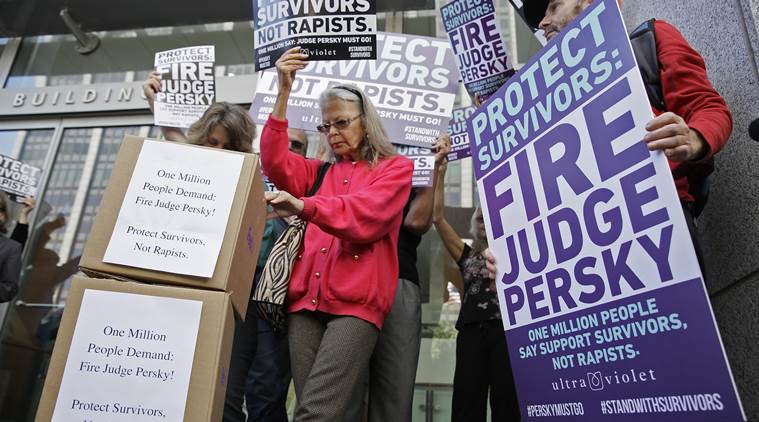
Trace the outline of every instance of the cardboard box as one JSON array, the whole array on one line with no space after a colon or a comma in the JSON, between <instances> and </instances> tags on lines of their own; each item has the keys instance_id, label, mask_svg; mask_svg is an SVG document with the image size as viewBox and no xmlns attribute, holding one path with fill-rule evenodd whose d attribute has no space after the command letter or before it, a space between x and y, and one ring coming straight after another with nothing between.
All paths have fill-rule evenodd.
<instances>
[{"instance_id":1,"label":"cardboard box","mask_svg":"<svg viewBox=\"0 0 759 422\"><path fill-rule=\"evenodd\" d=\"M197 422L219 422L222 417L234 329L233 311L228 293L215 291L80 277L75 276L66 304L36 418L38 422L52 421L55 412L56 420L126 421L133 420L153 420L153 418L139 418L123 413L131 408L163 413L163 417L158 416L154 420ZM146 313L144 319L156 320L155 313L161 314L160 320L176 319L175 328L167 328L170 323L156 324L155 332L143 330L137 337L119 338L114 334L118 329L129 330L141 325L137 313ZM169 351L172 360L154 360L129 357L129 351L119 356L114 352L109 356L101 350L114 350L120 344L123 350L126 343L143 352L148 350ZM182 347L177 351L167 344L150 340L163 335L171 341L172 336L188 344L194 340L189 336L178 336L182 332L197 333L193 357ZM94 311L93 294L117 301L122 305L113 307L112 311L95 315L84 315ZM199 311L194 319L176 314L175 309L163 305L168 301L194 305ZM172 379L165 381L148 378L142 373L135 373L136 367L145 367L154 370L163 368L165 373L172 372ZM156 301L156 307L139 309L117 309L131 306L132 299L142 301ZM122 376L102 370L104 361L111 369L118 368L123 372L132 371L129 375ZM126 311L132 327L119 326L119 319ZM173 370L181 359L185 359L185 371ZM77 378L84 378L85 388L76 388ZM186 400L182 411L182 400L170 400L173 393ZM178 381L187 375L190 360L189 383ZM176 402L179 410L169 411L167 407ZM147 388L157 388L164 393L149 392ZM92 352L93 345L100 347L101 353ZM61 388L65 373L66 385ZM56 410L56 403L60 398L61 402ZM88 302L83 306L85 294Z\"/></svg>"},{"instance_id":2,"label":"cardboard box","mask_svg":"<svg viewBox=\"0 0 759 422\"><path fill-rule=\"evenodd\" d=\"M230 292L236 312L243 320L248 303L266 215L258 155L226 151L225 153L242 155L244 159L222 243L213 274L210 278L192 276L124 265L103 262L118 217L138 159L144 143L143 138L128 135L124 138L98 212L88 237L80 263L81 270L93 277L104 277L201 288ZM206 148L182 144L182 148Z\"/></svg>"}]
</instances>

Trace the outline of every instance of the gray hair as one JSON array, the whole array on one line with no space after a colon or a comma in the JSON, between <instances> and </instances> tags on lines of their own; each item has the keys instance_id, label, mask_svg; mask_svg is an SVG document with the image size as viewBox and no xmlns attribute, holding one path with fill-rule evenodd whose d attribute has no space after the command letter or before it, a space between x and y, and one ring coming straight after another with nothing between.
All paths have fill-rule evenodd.
<instances>
[{"instance_id":1,"label":"gray hair","mask_svg":"<svg viewBox=\"0 0 759 422\"><path fill-rule=\"evenodd\" d=\"M329 100L336 99L357 104L357 106L362 113L361 120L365 133L365 137L360 146L360 153L361 159L366 160L372 166L377 165L380 158L388 157L397 155L395 148L389 140L386 133L383 125L378 113L371 101L360 88L354 85L346 84L333 86L325 90L319 97L319 104L322 109ZM339 160L341 157L335 157L332 149L326 150L326 159L329 161Z\"/></svg>"}]
</instances>

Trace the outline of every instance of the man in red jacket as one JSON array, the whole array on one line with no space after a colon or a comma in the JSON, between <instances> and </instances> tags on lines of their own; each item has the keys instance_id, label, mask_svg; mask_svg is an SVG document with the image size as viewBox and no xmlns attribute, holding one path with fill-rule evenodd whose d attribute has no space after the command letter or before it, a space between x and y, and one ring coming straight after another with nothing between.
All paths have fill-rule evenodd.
<instances>
[{"instance_id":1,"label":"man in red jacket","mask_svg":"<svg viewBox=\"0 0 759 422\"><path fill-rule=\"evenodd\" d=\"M710 159L724 147L732 131L732 117L723 98L718 94L708 79L704 60L698 52L693 49L674 26L664 21L656 20L654 26L662 92L666 111L651 107L656 117L647 124L646 128L648 132L644 139L650 150L661 150L667 156L698 257L703 269L703 261L695 232L694 219L690 209L695 199L689 190L689 178L700 163ZM531 25L543 30L546 38L550 41L570 22L591 4L593 0L525 0L524 5L525 17Z\"/></svg>"}]
</instances>

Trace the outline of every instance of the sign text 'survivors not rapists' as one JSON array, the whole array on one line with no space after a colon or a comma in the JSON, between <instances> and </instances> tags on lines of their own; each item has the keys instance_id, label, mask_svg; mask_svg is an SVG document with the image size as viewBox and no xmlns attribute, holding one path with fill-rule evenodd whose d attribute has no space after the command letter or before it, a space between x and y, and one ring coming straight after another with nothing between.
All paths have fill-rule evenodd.
<instances>
[{"instance_id":1,"label":"sign text 'survivors not rapists'","mask_svg":"<svg viewBox=\"0 0 759 422\"><path fill-rule=\"evenodd\" d=\"M446 130L452 111L458 85L455 61L448 42L434 38L392 33L378 33L378 59L366 61L333 61L311 62L306 69L297 72L289 100L287 114L290 127L313 131L322 118L318 102L319 95L327 88L339 84L355 84L361 88L377 108L391 142L397 144L430 147L440 133ZM264 124L272 110L278 91L276 70L269 70L261 73L251 108L251 115L256 122Z\"/></svg>"},{"instance_id":2,"label":"sign text 'survivors not rapists'","mask_svg":"<svg viewBox=\"0 0 759 422\"><path fill-rule=\"evenodd\" d=\"M523 420L561 420L612 421L621 417L650 421L737 421L745 419L723 348L666 158L661 152L651 153L642 141L646 123L653 117L617 3L613 0L594 2L469 118L468 127L476 177L488 231L489 246L499 262L496 283Z\"/></svg>"},{"instance_id":3,"label":"sign text 'survivors not rapists'","mask_svg":"<svg viewBox=\"0 0 759 422\"><path fill-rule=\"evenodd\" d=\"M146 140L143 145L122 204L112 235L104 256L104 262L201 277L212 277L221 247L243 162L243 155L173 143Z\"/></svg>"},{"instance_id":4,"label":"sign text 'survivors not rapists'","mask_svg":"<svg viewBox=\"0 0 759 422\"><path fill-rule=\"evenodd\" d=\"M254 24L254 41L256 70L262 70L274 67L276 60L287 50L297 46L313 60L355 60L376 58L376 0L253 0Z\"/></svg>"},{"instance_id":5,"label":"sign text 'survivors not rapists'","mask_svg":"<svg viewBox=\"0 0 759 422\"><path fill-rule=\"evenodd\" d=\"M467 90L472 96L479 95L482 101L486 100L493 92L497 91L510 76L514 74L514 69L509 59L497 20L496 12L492 0L453 0L441 7L441 12L444 28L448 34L462 79Z\"/></svg>"},{"instance_id":6,"label":"sign text 'survivors not rapists'","mask_svg":"<svg viewBox=\"0 0 759 422\"><path fill-rule=\"evenodd\" d=\"M86 289L84 293L65 366L60 389L52 418L52 422L91 421L136 422L179 422L183 421L203 302L198 301Z\"/></svg>"},{"instance_id":7,"label":"sign text 'survivors not rapists'","mask_svg":"<svg viewBox=\"0 0 759 422\"><path fill-rule=\"evenodd\" d=\"M214 74L215 46L209 45L182 48L155 53L155 68L161 75L161 90L156 95L154 107L155 125L171 127L188 127L198 120L206 110L215 100L215 78Z\"/></svg>"}]
</instances>

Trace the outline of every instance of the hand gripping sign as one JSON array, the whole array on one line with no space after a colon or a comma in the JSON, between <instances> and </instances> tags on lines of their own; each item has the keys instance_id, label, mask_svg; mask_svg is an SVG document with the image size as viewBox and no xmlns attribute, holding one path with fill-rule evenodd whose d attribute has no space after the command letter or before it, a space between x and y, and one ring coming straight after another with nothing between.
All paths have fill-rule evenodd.
<instances>
[{"instance_id":1,"label":"hand gripping sign","mask_svg":"<svg viewBox=\"0 0 759 422\"><path fill-rule=\"evenodd\" d=\"M739 421L745 419L722 345L667 161L662 152L650 153L642 140L647 122L653 117L617 3L612 0L596 1L539 52L467 121L474 167L488 232L488 244L499 262L496 283L523 420L609 421L613 420L678 421Z\"/></svg>"}]
</instances>

